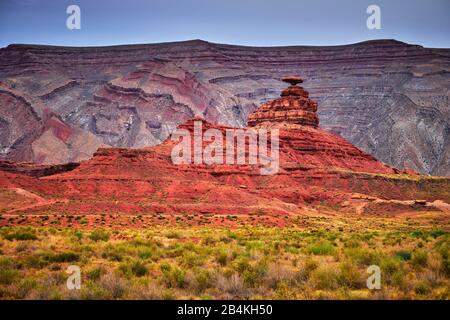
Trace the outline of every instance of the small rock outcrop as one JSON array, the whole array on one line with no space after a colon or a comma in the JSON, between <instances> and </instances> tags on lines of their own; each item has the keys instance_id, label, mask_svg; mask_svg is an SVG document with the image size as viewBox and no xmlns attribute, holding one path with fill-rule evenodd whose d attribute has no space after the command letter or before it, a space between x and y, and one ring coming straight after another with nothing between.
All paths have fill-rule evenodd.
<instances>
[{"instance_id":1,"label":"small rock outcrop","mask_svg":"<svg viewBox=\"0 0 450 320\"><path fill-rule=\"evenodd\" d=\"M21 174L34 177L42 177L65 172L70 171L74 169L79 166L79 163L75 163L73 162L64 164L48 165L43 165L31 163L18 163L10 161L0 161L0 171L11 172L17 174Z\"/></svg>"},{"instance_id":2,"label":"small rock outcrop","mask_svg":"<svg viewBox=\"0 0 450 320\"><path fill-rule=\"evenodd\" d=\"M374 157L356 147L340 136L319 128L319 120L317 114L318 103L310 99L308 91L297 85L303 82L303 78L296 76L289 76L281 79L291 85L282 91L280 97L262 104L256 111L249 115L248 122L249 127L270 129L279 128L281 162L286 164L290 163L295 165L312 166L327 168L339 168L353 171L391 174L395 172L393 168L379 161Z\"/></svg>"},{"instance_id":3,"label":"small rock outcrop","mask_svg":"<svg viewBox=\"0 0 450 320\"><path fill-rule=\"evenodd\" d=\"M303 82L303 78L294 76L289 76L282 79L285 82L290 83L290 86L282 91L280 98L268 102L264 104L248 117L248 125L252 127L265 122L271 122L269 123L280 122L302 125L317 128L319 123L319 120L317 114L317 103L309 99L309 93L302 87L296 85Z\"/></svg>"}]
</instances>

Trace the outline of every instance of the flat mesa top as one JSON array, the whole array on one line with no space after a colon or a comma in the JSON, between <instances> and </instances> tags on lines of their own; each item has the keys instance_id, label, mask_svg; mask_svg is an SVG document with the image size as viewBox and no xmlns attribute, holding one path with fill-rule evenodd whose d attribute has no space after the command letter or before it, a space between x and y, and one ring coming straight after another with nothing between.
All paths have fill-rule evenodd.
<instances>
[{"instance_id":1,"label":"flat mesa top","mask_svg":"<svg viewBox=\"0 0 450 320\"><path fill-rule=\"evenodd\" d=\"M305 80L301 77L295 76L287 76L282 78L282 81L289 83L292 85L295 85L303 82Z\"/></svg>"}]
</instances>

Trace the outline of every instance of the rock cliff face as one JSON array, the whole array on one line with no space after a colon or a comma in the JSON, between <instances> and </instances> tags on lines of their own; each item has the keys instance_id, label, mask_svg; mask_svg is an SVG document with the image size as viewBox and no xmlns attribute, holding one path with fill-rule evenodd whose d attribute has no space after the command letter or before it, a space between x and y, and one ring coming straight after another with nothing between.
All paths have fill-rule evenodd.
<instances>
[{"instance_id":1,"label":"rock cliff face","mask_svg":"<svg viewBox=\"0 0 450 320\"><path fill-rule=\"evenodd\" d=\"M318 111L321 127L338 134L377 158L400 169L407 167L424 173L436 175L450 175L450 51L446 49L431 49L390 40L371 41L352 45L328 47L311 47L303 46L259 48L216 44L195 40L186 42L108 47L76 48L32 45L11 45L0 50L0 158L18 161L29 161L46 164L71 162L89 158L100 146L131 147L141 148L161 143L177 125L197 116L205 118L208 122L237 127L245 127L248 115L259 105L277 97L284 84L278 79L287 74L303 74L308 80L304 84L311 97L319 103Z\"/></svg>"},{"instance_id":2,"label":"rock cliff face","mask_svg":"<svg viewBox=\"0 0 450 320\"><path fill-rule=\"evenodd\" d=\"M299 77L287 77L282 80L292 84L288 88L283 90L280 98L268 102L263 105L255 112L251 114L248 119L248 125L253 126L266 123L275 123L280 122L290 124L302 125L317 128L319 123L317 115L317 103L309 99L309 93L302 87L295 85L303 82L303 79Z\"/></svg>"},{"instance_id":3,"label":"rock cliff face","mask_svg":"<svg viewBox=\"0 0 450 320\"><path fill-rule=\"evenodd\" d=\"M19 163L8 161L0 161L0 170L6 172L11 172L16 174L20 174L35 177L40 177L47 176L63 172L70 171L76 168L80 163L71 163L51 165L42 165L30 163Z\"/></svg>"},{"instance_id":4,"label":"rock cliff face","mask_svg":"<svg viewBox=\"0 0 450 320\"><path fill-rule=\"evenodd\" d=\"M21 220L40 225L51 222L44 222L39 216L48 215L55 217L66 211L69 215L89 215L89 226L103 224L96 217L110 215L111 225L126 225L112 217L143 214L154 223L174 223L190 215L214 217L210 222L217 224L224 223L224 216L237 215L245 221L256 224L265 223L269 220L276 225L286 225L299 217L319 212L328 215L352 215L413 216L430 211L441 221L448 221L450 210L450 177L430 177L407 172L401 172L377 160L337 135L323 130L314 122L304 120L317 119L315 112L310 109L318 104L308 98L308 91L294 85L282 92L281 98L265 103L249 116L253 129L279 129L279 169L276 175L262 175L260 171L261 163L251 164L247 161L243 164L218 163L214 164L196 163L174 164L171 157L174 146L181 142L168 139L156 146L139 149L115 148L99 148L92 158L77 165L48 167L45 171L35 171L42 166L22 165L0 165L0 199L9 199L0 203L0 211L10 218L19 215ZM186 136L195 138L210 129L220 132L225 142L227 132L238 129L210 123L200 118L193 118L177 127L185 130ZM252 140L246 138L245 150L239 150L248 155ZM196 121L201 122L203 131L196 131ZM211 142L203 140L201 147L206 148ZM8 224L10 220L2 219L0 224ZM273 140L267 136L267 145ZM305 109L310 110L308 114L302 113ZM143 226L139 219L135 224ZM70 224L79 222L70 220Z\"/></svg>"}]
</instances>

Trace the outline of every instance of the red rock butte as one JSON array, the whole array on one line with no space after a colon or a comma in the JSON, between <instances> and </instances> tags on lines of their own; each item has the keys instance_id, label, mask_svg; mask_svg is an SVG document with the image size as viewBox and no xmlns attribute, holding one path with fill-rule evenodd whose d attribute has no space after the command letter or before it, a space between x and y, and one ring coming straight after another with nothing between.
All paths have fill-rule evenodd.
<instances>
[{"instance_id":1,"label":"red rock butte","mask_svg":"<svg viewBox=\"0 0 450 320\"><path fill-rule=\"evenodd\" d=\"M355 171L378 173L393 173L393 169L377 160L372 156L360 150L344 139L339 136L318 128L319 122L317 114L317 103L309 99L309 94L304 88L296 85L303 82L303 78L295 76L289 76L281 79L291 85L282 91L280 98L268 102L262 105L248 117L248 126L255 128L276 128L280 129L280 162L284 165L292 164L330 168L342 168Z\"/></svg>"},{"instance_id":2,"label":"red rock butte","mask_svg":"<svg viewBox=\"0 0 450 320\"><path fill-rule=\"evenodd\" d=\"M309 99L309 93L302 87L296 85L303 82L303 78L292 76L282 78L283 81L291 84L289 87L282 91L280 98L268 102L264 104L248 117L248 125L252 127L257 126L266 122L272 123L279 122L315 127L314 128L318 127L319 121L317 114L317 103Z\"/></svg>"},{"instance_id":3,"label":"red rock butte","mask_svg":"<svg viewBox=\"0 0 450 320\"><path fill-rule=\"evenodd\" d=\"M448 219L450 211L450 178L422 176L390 167L354 146L343 138L318 127L317 104L309 99L307 91L298 85L303 80L298 77L287 77L283 79L291 85L281 93L281 97L264 104L249 116L249 126L254 129L279 129L279 172L274 175L260 175L259 165L205 164L185 164L177 165L172 162L171 153L176 142L169 139L157 146L140 149L112 148L99 148L91 159L75 164L53 167L6 163L0 166L0 193L4 192L13 200L2 204L0 209L9 214L26 215L30 222L43 225L38 215L58 214L63 211L72 214L98 215L107 213L122 214L146 214L153 223L162 223L159 214L167 214L164 223L177 223L177 216L188 214L200 215L205 214L214 216L209 223L224 224L223 215L239 215L247 222L268 221L278 226L288 225L291 217L325 210L331 214L336 214L335 207L339 206L339 214L390 214L431 210L445 212L441 219ZM202 120L202 130L214 128L224 132L228 129L236 129L206 122L204 119L194 118L179 126L192 132L194 121ZM254 212L268 216L269 220L251 219ZM88 226L95 226L97 221L93 218L88 221ZM10 223L4 218L0 223ZM139 221L135 221L133 226L139 226Z\"/></svg>"}]
</instances>

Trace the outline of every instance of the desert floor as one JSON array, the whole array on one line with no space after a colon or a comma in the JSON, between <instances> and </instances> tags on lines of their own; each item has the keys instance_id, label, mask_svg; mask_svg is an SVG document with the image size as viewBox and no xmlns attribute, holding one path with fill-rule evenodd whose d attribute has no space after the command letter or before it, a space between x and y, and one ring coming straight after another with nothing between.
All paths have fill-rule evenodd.
<instances>
[{"instance_id":1,"label":"desert floor","mask_svg":"<svg viewBox=\"0 0 450 320\"><path fill-rule=\"evenodd\" d=\"M110 215L73 217L69 215L49 216L1 215L0 226L0 299L450 299L450 242L448 217L439 212L416 212L413 217L408 215L391 217L384 215L372 217L360 216L309 214L282 218L274 223L273 218L258 215L253 217L229 216L220 217L196 215L174 217L137 215L119 216ZM67 289L68 265L79 265L81 273L81 289ZM366 269L372 265L380 267L381 289L367 289L367 279L371 276Z\"/></svg>"}]
</instances>

